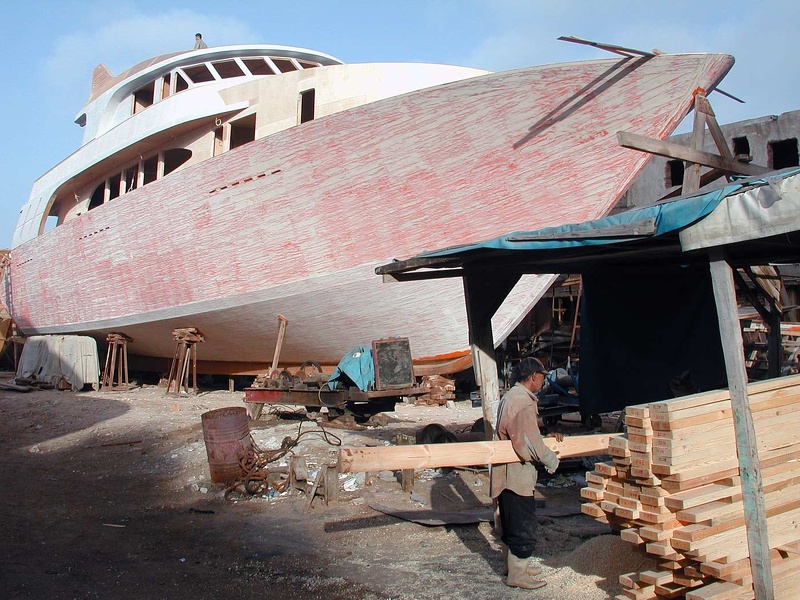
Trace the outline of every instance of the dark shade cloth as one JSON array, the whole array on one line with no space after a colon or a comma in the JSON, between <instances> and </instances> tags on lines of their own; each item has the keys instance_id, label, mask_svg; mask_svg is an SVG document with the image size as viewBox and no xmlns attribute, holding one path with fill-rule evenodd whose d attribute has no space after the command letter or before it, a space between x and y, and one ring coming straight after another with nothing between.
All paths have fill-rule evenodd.
<instances>
[{"instance_id":1,"label":"dark shade cloth","mask_svg":"<svg viewBox=\"0 0 800 600\"><path fill-rule=\"evenodd\" d=\"M585 415L616 411L630 405L665 400L694 391L727 388L726 374L710 272L707 266L663 266L655 264L644 269L632 267L599 267L583 275L583 297L581 301L580 373L579 378L580 411ZM683 374L687 374L679 384L677 380ZM673 388L679 388L682 393L676 394Z\"/></svg>"},{"instance_id":2,"label":"dark shade cloth","mask_svg":"<svg viewBox=\"0 0 800 600\"><path fill-rule=\"evenodd\" d=\"M537 525L536 508L536 500L534 496L521 496L505 488L498 497L498 505L502 532L501 539L508 547L510 552L520 559L530 558L535 549L535 537Z\"/></svg>"}]
</instances>

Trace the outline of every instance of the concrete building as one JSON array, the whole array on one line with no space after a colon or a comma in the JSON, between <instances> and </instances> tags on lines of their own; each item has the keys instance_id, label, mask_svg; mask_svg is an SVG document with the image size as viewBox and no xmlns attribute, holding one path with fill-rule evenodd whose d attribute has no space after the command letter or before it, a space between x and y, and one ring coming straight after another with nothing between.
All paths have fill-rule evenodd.
<instances>
[{"instance_id":1,"label":"concrete building","mask_svg":"<svg viewBox=\"0 0 800 600\"><path fill-rule=\"evenodd\" d=\"M783 113L778 116L771 115L720 126L730 147L737 158L776 170L791 167L800 166L800 153L798 149L798 140L800 136L800 110ZM655 156L621 199L616 210L619 211L651 204L677 190L682 183L685 165L683 161ZM670 137L670 141L683 145L690 145L691 132ZM719 153L710 134L706 132L704 150L710 152ZM705 187L709 188L718 186L723 180L719 179Z\"/></svg>"}]
</instances>

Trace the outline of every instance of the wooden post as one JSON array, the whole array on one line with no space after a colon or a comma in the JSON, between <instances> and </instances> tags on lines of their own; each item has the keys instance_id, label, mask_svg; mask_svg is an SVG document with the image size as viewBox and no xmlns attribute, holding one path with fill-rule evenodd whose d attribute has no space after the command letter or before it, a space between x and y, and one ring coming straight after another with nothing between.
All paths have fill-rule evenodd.
<instances>
[{"instance_id":1,"label":"wooden post","mask_svg":"<svg viewBox=\"0 0 800 600\"><path fill-rule=\"evenodd\" d=\"M743 343L739 321L735 290L731 268L725 260L721 249L715 248L710 253L710 268L717 309L731 401L743 499L745 521L753 582L756 600L774 600L774 595L765 503L762 491L761 473L754 426L746 389L747 381L743 352Z\"/></svg>"},{"instance_id":2,"label":"wooden post","mask_svg":"<svg viewBox=\"0 0 800 600\"><path fill-rule=\"evenodd\" d=\"M403 469L401 475L401 489L405 492L412 492L413 490L415 478L415 470L413 469ZM397 445L407 445L414 444L416 440L415 440L414 436L403 434L397 434L395 440Z\"/></svg>"},{"instance_id":3,"label":"wooden post","mask_svg":"<svg viewBox=\"0 0 800 600\"><path fill-rule=\"evenodd\" d=\"M338 450L332 450L329 454L329 461L325 471L324 491L326 505L338 502L339 498L339 484L340 462L340 454Z\"/></svg>"},{"instance_id":4,"label":"wooden post","mask_svg":"<svg viewBox=\"0 0 800 600\"><path fill-rule=\"evenodd\" d=\"M705 95L698 92L695 96L695 100L693 130L691 140L691 146L694 150L703 151L705 128L705 114L701 107L702 100L698 102L698 97L705 99ZM700 190L700 176L701 164L693 163L686 166L684 173L684 177L682 187L682 194L689 194Z\"/></svg>"},{"instance_id":5,"label":"wooden post","mask_svg":"<svg viewBox=\"0 0 800 600\"><path fill-rule=\"evenodd\" d=\"M469 271L463 278L470 340L475 377L481 392L483 414L486 430L486 440L492 440L496 424L497 407L500 399L494 343L491 322L491 318L519 280L520 274L499 273L495 271Z\"/></svg>"}]
</instances>

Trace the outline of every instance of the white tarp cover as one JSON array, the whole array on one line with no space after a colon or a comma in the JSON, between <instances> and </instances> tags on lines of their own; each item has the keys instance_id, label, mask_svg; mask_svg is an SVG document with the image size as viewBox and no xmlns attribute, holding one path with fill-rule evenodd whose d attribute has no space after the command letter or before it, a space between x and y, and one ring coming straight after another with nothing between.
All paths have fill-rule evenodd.
<instances>
[{"instance_id":1,"label":"white tarp cover","mask_svg":"<svg viewBox=\"0 0 800 600\"><path fill-rule=\"evenodd\" d=\"M792 174L784 178L766 177L766 185L749 189L742 193L728 195L708 216L680 232L681 245L684 251L706 248L777 235L800 230L800 174Z\"/></svg>"},{"instance_id":2,"label":"white tarp cover","mask_svg":"<svg viewBox=\"0 0 800 600\"><path fill-rule=\"evenodd\" d=\"M53 335L51 336L33 336L25 340L17 371L15 377L30 378L57 385L62 377L70 384L73 391L81 391L86 384L99 384L99 361L96 340L87 336Z\"/></svg>"}]
</instances>

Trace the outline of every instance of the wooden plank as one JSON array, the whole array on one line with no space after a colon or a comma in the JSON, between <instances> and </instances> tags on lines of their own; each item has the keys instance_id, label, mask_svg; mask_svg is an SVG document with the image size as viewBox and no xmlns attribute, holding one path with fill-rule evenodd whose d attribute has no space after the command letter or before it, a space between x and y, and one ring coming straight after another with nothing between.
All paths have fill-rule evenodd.
<instances>
[{"instance_id":1,"label":"wooden plank","mask_svg":"<svg viewBox=\"0 0 800 600\"><path fill-rule=\"evenodd\" d=\"M723 158L723 157L670 142L658 140L630 132L618 131L617 134L619 146L639 150L666 157L685 161L721 170L727 173L750 175L760 175L770 171L765 167Z\"/></svg>"},{"instance_id":2,"label":"wooden plank","mask_svg":"<svg viewBox=\"0 0 800 600\"><path fill-rule=\"evenodd\" d=\"M733 415L732 405L727 400L710 405L706 405L670 414L669 420L658 421L651 420L654 431L669 431L722 421L729 421ZM789 388L784 388L747 397L743 404L753 413L779 407L784 407L796 404L800 395L800 389L795 386Z\"/></svg>"},{"instance_id":3,"label":"wooden plank","mask_svg":"<svg viewBox=\"0 0 800 600\"><path fill-rule=\"evenodd\" d=\"M656 402L649 404L651 416L656 414L660 415L676 412L688 408L692 408L706 404L712 404L722 400L730 400L729 389L704 392L665 401ZM747 385L748 396L792 386L800 386L800 375L789 376L751 383Z\"/></svg>"},{"instance_id":4,"label":"wooden plank","mask_svg":"<svg viewBox=\"0 0 800 600\"><path fill-rule=\"evenodd\" d=\"M738 316L736 295L731 268L725 260L720 249L712 249L709 263L719 323L731 399L744 501L744 507L749 553L754 580L753 584L756 598L762 600L774 597L773 581L769 567L769 539L766 512L763 497L760 493L761 477L755 432L747 394L747 379L742 348L743 344Z\"/></svg>"},{"instance_id":5,"label":"wooden plank","mask_svg":"<svg viewBox=\"0 0 800 600\"><path fill-rule=\"evenodd\" d=\"M510 441L488 441L398 446L362 447L344 447L340 449L342 472L351 472L433 468L510 463L520 461ZM563 458L597 455L607 453L609 440L621 434L601 434L565 437L563 442L558 442L553 438L545 438L544 443Z\"/></svg>"}]
</instances>

